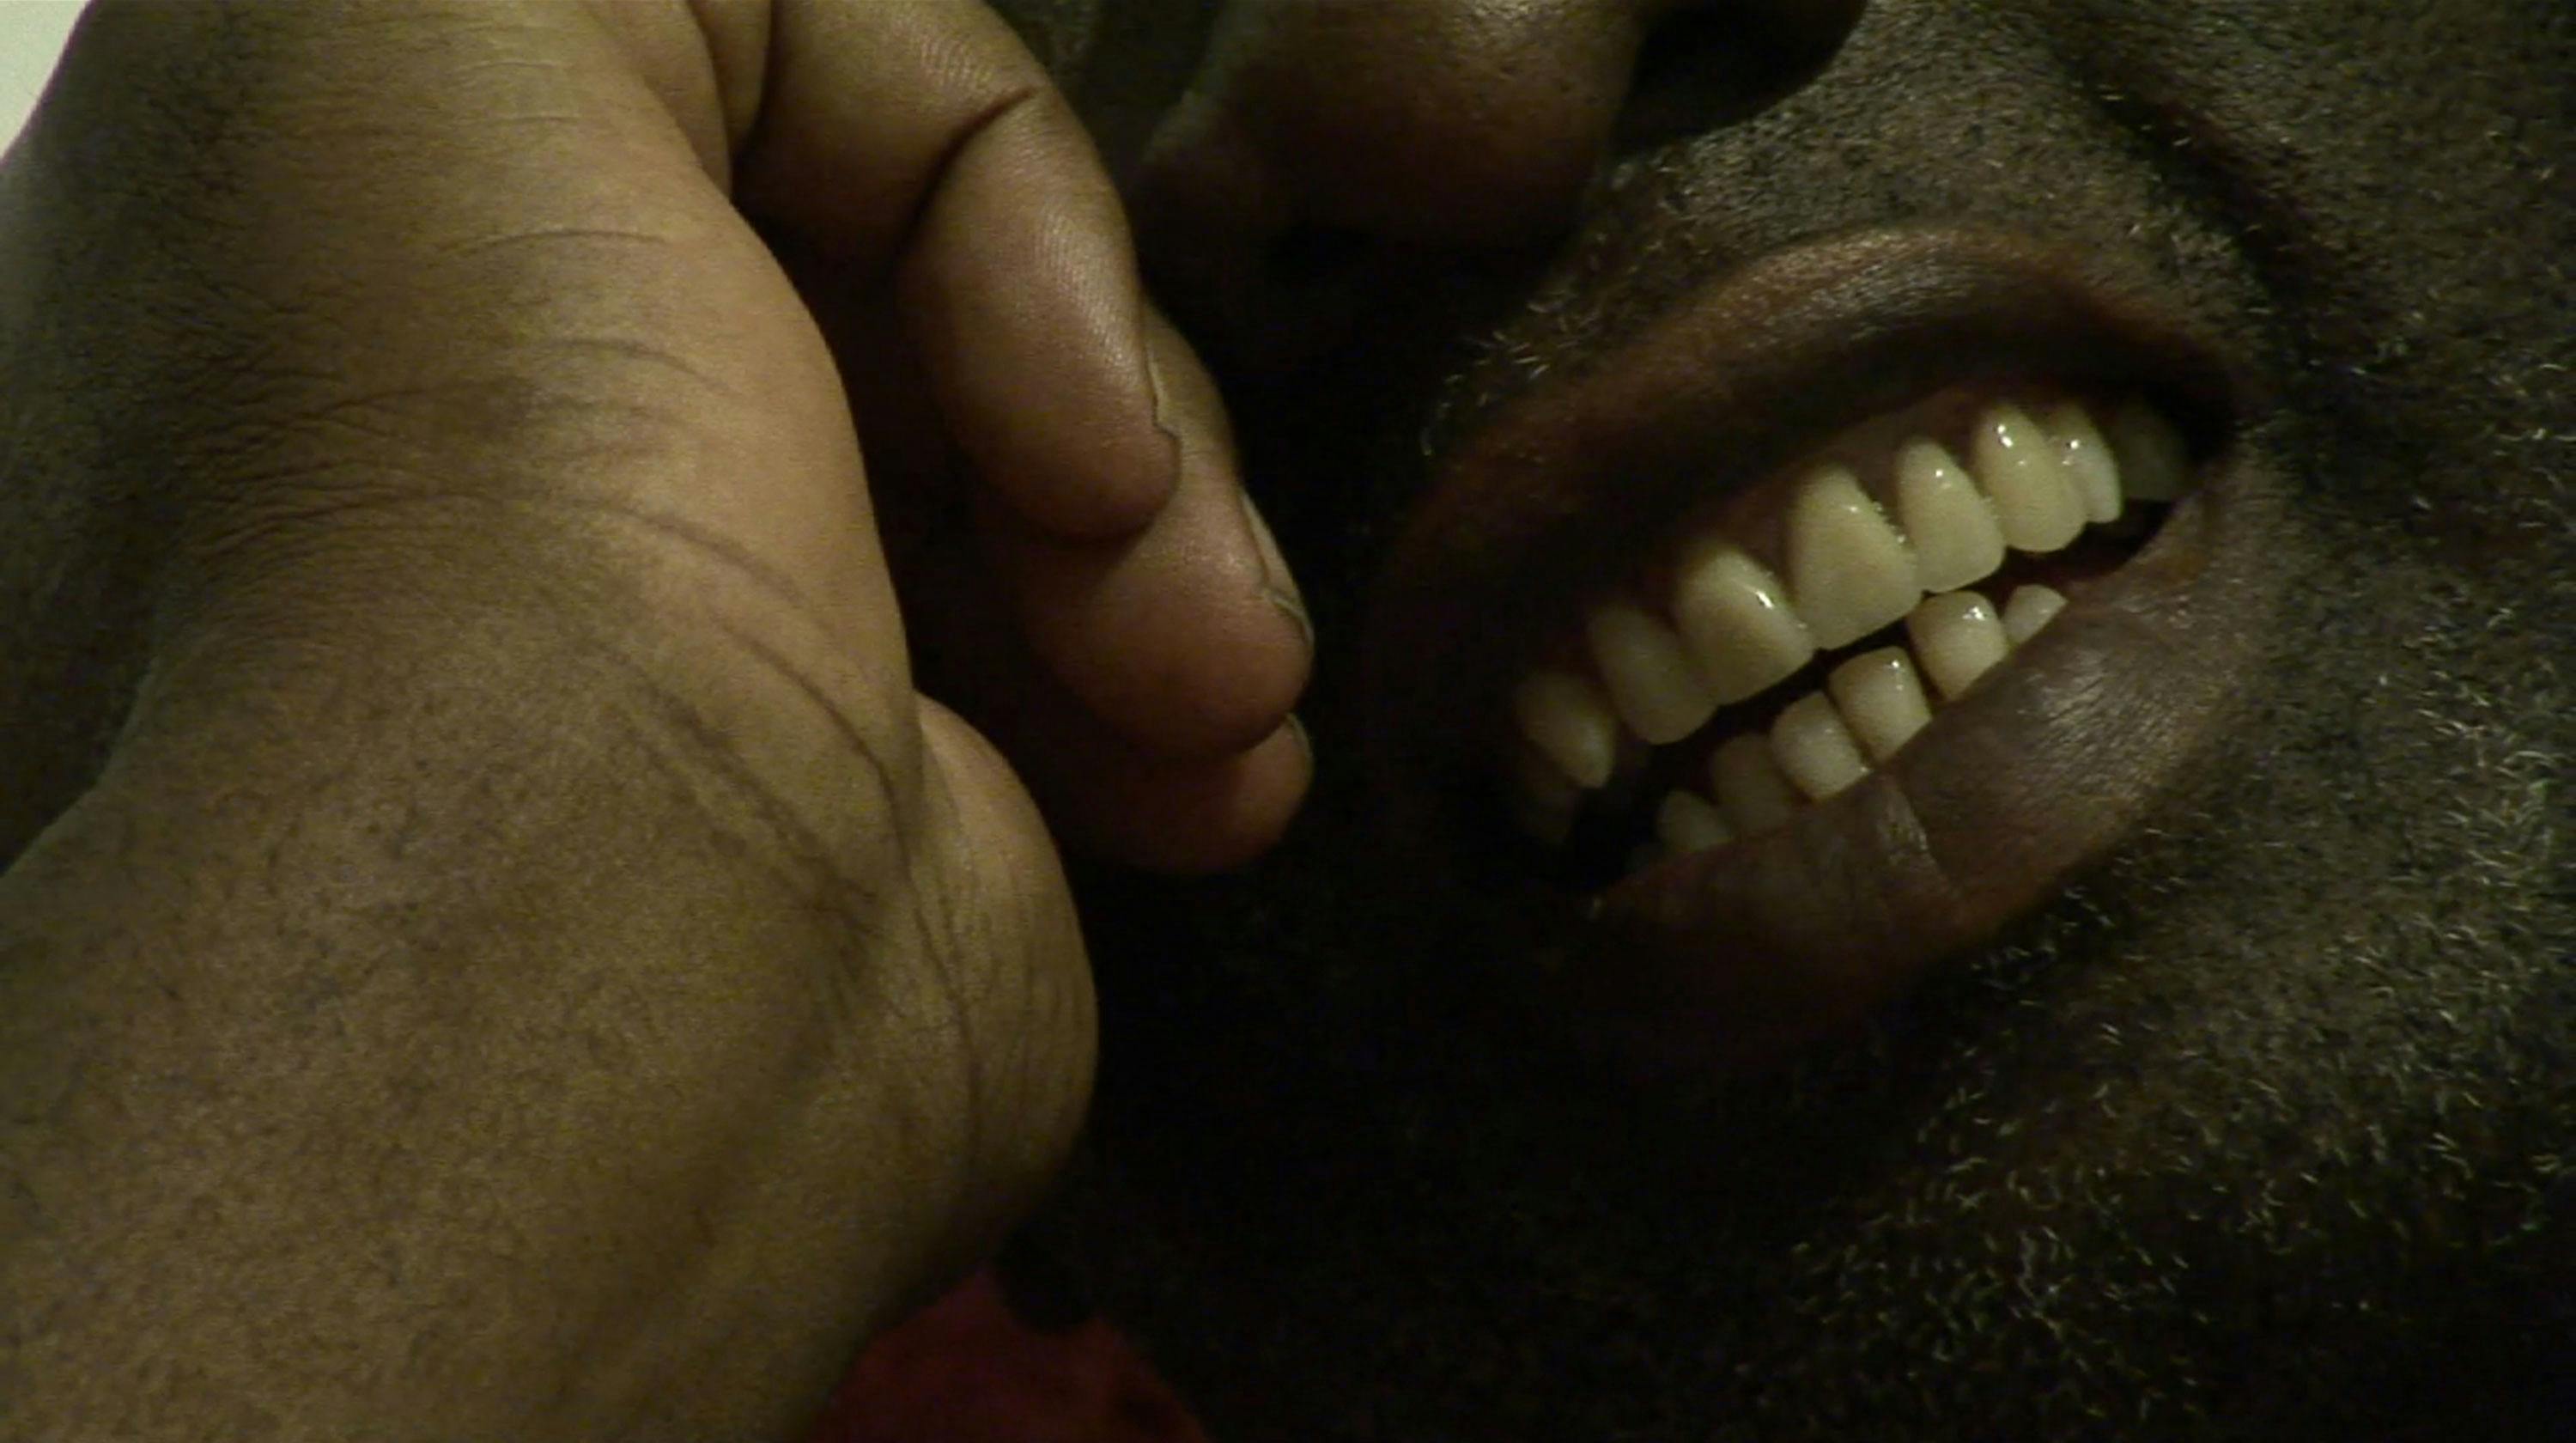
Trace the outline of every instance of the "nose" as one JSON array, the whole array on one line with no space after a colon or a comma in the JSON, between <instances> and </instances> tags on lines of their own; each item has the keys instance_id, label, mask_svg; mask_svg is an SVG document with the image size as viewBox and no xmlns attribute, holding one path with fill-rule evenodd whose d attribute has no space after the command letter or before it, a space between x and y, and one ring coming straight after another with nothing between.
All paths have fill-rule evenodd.
<instances>
[{"instance_id":1,"label":"nose","mask_svg":"<svg viewBox=\"0 0 2576 1443\"><path fill-rule=\"evenodd\" d=\"M1620 152L1757 113L1822 69L1856 22L1867 0L1232 0L1219 18L1192 82L1151 139L1130 195L1141 247L1165 299L1221 350L1252 361L1295 359L1339 338L1395 257L1532 247L1567 229L1596 173Z\"/></svg>"}]
</instances>

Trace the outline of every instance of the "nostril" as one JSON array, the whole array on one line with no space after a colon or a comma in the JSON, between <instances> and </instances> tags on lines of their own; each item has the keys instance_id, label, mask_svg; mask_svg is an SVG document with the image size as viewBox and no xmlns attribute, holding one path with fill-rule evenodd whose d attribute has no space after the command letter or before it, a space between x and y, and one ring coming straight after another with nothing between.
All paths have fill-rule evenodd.
<instances>
[{"instance_id":1,"label":"nostril","mask_svg":"<svg viewBox=\"0 0 2576 1443\"><path fill-rule=\"evenodd\" d=\"M1757 4L1699 4L1667 13L1642 37L1627 99L1614 129L1613 146L1624 155L1758 115L1807 84L1833 60L1866 7L1866 0L1768 0Z\"/></svg>"}]
</instances>

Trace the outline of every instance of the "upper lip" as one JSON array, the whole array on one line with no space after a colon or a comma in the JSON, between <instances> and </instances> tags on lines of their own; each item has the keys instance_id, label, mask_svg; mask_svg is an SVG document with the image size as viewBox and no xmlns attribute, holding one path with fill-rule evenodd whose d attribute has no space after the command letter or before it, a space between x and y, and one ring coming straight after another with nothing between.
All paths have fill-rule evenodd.
<instances>
[{"instance_id":1,"label":"upper lip","mask_svg":"<svg viewBox=\"0 0 2576 1443\"><path fill-rule=\"evenodd\" d=\"M1900 993L1933 962L1989 938L2115 844L2210 731L2255 653L2266 593L2259 561L2270 489L2233 441L2255 396L2252 381L2148 298L2088 279L2082 266L2029 241L1975 231L1880 231L1781 252L1720 275L1573 376L1512 400L1445 457L1385 562L1367 640L1373 740L1400 826L1455 824L1460 797L1487 785L1509 688L1538 642L1654 545L1693 503L1768 475L1850 423L1959 381L2037 378L2146 394L2180 424L2204 460L2201 486L2151 547L1867 780L1788 826L1634 879L1594 902L1515 889L1566 960L1540 987L1552 1004L1572 990L1590 1021L1656 1058L1728 1071L1767 1063Z\"/></svg>"}]
</instances>

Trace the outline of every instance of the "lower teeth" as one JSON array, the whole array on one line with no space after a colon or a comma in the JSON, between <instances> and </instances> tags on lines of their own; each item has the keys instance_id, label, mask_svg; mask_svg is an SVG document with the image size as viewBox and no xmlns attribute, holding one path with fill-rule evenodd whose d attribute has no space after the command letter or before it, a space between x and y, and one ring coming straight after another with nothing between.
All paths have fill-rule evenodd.
<instances>
[{"instance_id":1,"label":"lower teeth","mask_svg":"<svg viewBox=\"0 0 2576 1443\"><path fill-rule=\"evenodd\" d=\"M1670 859L1775 830L1807 807L1844 791L1891 758L1924 727L1939 706L1955 700L2062 611L2067 599L2053 587L2033 582L2016 587L2000 610L1974 589L1927 596L1901 626L1823 657L1768 696L1793 695L1784 707L1752 702L1725 710L1693 737L1661 749L1631 746L1600 790L1575 788L1541 758L1525 755L1511 786L1523 832L1553 851L1564 882L1589 890Z\"/></svg>"}]
</instances>

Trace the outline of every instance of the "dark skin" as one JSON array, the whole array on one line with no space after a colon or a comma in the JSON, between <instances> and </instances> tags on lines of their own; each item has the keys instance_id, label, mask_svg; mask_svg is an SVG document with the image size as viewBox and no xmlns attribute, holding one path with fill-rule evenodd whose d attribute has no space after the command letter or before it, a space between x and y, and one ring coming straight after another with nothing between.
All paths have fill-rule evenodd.
<instances>
[{"instance_id":1,"label":"dark skin","mask_svg":"<svg viewBox=\"0 0 2576 1443\"><path fill-rule=\"evenodd\" d=\"M1220 867L1267 843L1305 785L1304 742L1286 722L1308 646L1291 585L1237 489L1205 376L1141 298L1122 214L1081 129L1007 27L979 6L99 7L9 166L0 214L8 408L0 644L0 1097L0 1435L12 1437L740 1437L792 1435L871 1335L991 1248L1070 1145L1088 1093L1093 1007L1070 895L1022 778L1051 792L1056 830L1152 866ZM1051 752L1011 764L913 685L906 650L972 638L992 689L1043 720ZM912 565L972 600L914 628L894 604L888 536Z\"/></svg>"},{"instance_id":2,"label":"dark skin","mask_svg":"<svg viewBox=\"0 0 2576 1443\"><path fill-rule=\"evenodd\" d=\"M2562 1409L2570 1214L2557 1162L2576 1129L2556 666L2569 634L2571 18L2549 5L1018 6L1011 17L1073 96L1171 308L1218 367L1263 506L1312 583L1323 683L1311 707L1328 765L1307 823L1259 870L1184 889L1085 864L1105 1029L1097 1162L1043 1232L1135 1324L1226 1437L2547 1436ZM642 226L690 219L733 239L648 252L679 272L582 253L443 286L418 256L419 188L457 172L494 105L426 58L525 59L474 27L244 26L231 46L157 49L141 26L84 38L92 75L13 162L7 244L63 279L13 297L1 1380L28 1434L747 1434L791 1428L848 1348L997 1234L1067 1144L1088 1058L1079 955L1008 777L896 665L906 643L1088 856L1211 867L1257 850L1304 776L1276 730L1300 670L1240 524L1128 480L1059 433L1009 447L1017 380L1086 365L1128 377L1067 403L1132 418L1134 365L1107 344L976 357L968 280L907 290L864 209L815 200L865 189L798 168L740 76L884 49L754 45L666 14L666 28L519 34L619 103L594 112L618 143L511 185L468 185L466 215L541 228L586 177L629 176ZM2264 575L2231 634L2252 659L2147 797L2026 907L1735 1067L1729 1039L1763 1029L1722 1013L1678 1077L1607 1058L1534 981L1531 941L1596 972L1614 943L1566 931L1547 890L1462 861L1451 800L1389 719L1488 703L1433 666L1402 666L1402 567L1387 559L1452 463L1519 401L1597 371L1709 278L1799 242L1894 225L1976 224L2077 255L2087 283L2149 300L2225 360L2231 401L2215 427ZM761 610L710 645L701 611L742 569L551 519L676 500L834 611ZM336 411L321 379L416 398L420 373L568 378L566 405L498 406L487 391ZM778 357L819 353L741 316L819 318L849 382L886 564L870 535L830 378ZM505 337L635 334L688 365L515 368ZM1073 545L1144 547L1170 514L1198 542L1145 573L1141 604ZM803 284L708 261L749 252L706 217L729 191ZM1166 362L1182 455L1222 455L1213 407ZM661 426L602 425L577 382L650 398ZM209 123L256 99L330 124ZM231 238L323 235L329 265ZM140 145L145 165L103 163L62 136Z\"/></svg>"},{"instance_id":3,"label":"dark skin","mask_svg":"<svg viewBox=\"0 0 2576 1443\"><path fill-rule=\"evenodd\" d=\"M1313 586L1328 647L1311 711L1328 760L1309 819L1259 874L1217 890L1176 930L1155 889L1133 889L1101 934L1105 1042L1099 1157L1056 1235L1110 1309L1136 1323L1223 1438L2555 1438L2565 1433L2576 1215L2562 1160L2576 1125L2564 656L2575 627L2567 434L2576 414L2569 15L2549 4L2032 4L1869 7L1826 68L1706 106L1681 135L1592 134L1616 182L1571 196L1542 183L1551 138L1439 127L1519 63L1502 22L1408 52L1409 161L1436 175L1523 179L1522 212L1443 236L1437 198L1334 168L1346 151L1257 151L1304 198L1282 219L1345 227L1329 266L1235 271L1198 258L1184 153L1140 162L1144 247L1231 376L1253 481ZM1493 426L1607 372L1699 283L1821 237L1920 224L1980 225L2068 248L2094 283L2150 300L2241 369L2221 463L2263 564L2219 636L2257 651L2119 831L1983 936L1906 977L1896 996L1750 1074L1704 1065L1762 1019L1712 1009L1679 1077L1585 1047L1588 1017L1525 1001L1558 911L1541 885L1480 868L1473 813L1405 826L1437 746L1361 760L1333 740L1383 737L1398 717L1488 707L1459 670L1414 681L1400 665L1410 522L1443 504ZM1271 117L1367 114L1366 44L1242 20L1201 85ZM1574 24L1549 52L1615 93L1561 119L1671 104L1655 77L1724 73L1707 32L1673 26L1662 64L1590 66ZM1271 311L1311 313L1346 288L1362 321L1314 362L1259 354ZM1579 930L1559 948L1577 972L1620 966L1621 937ZM2130 766L2151 740L2114 731L2099 766ZM1525 572L1535 611L1580 600ZM1752 33L1760 7L1711 7Z\"/></svg>"}]
</instances>

